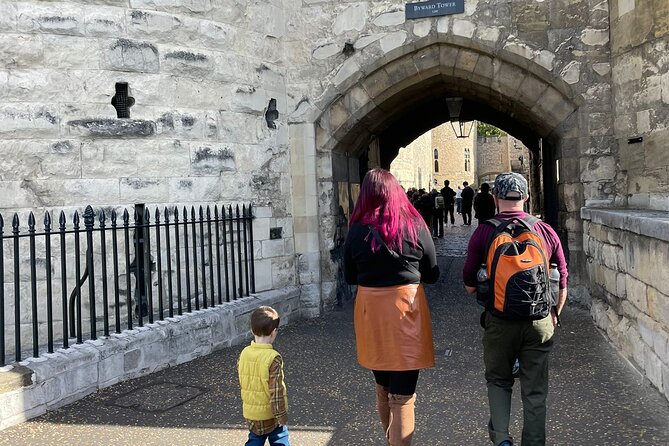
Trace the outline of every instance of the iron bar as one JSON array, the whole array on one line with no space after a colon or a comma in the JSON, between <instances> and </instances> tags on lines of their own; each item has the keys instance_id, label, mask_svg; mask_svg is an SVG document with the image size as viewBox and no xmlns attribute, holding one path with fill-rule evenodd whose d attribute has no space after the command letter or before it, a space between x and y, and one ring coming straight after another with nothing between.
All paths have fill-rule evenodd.
<instances>
[{"instance_id":1,"label":"iron bar","mask_svg":"<svg viewBox=\"0 0 669 446\"><path fill-rule=\"evenodd\" d=\"M67 268L66 261L66 240L65 236L66 224L66 218L64 212L61 210L59 217L60 254L61 262L61 290L63 334L63 348L69 348L68 310L67 287L67 276L66 272Z\"/></svg>"},{"instance_id":2,"label":"iron bar","mask_svg":"<svg viewBox=\"0 0 669 446\"><path fill-rule=\"evenodd\" d=\"M211 213L210 208L211 207L207 206L206 211L207 225L208 243L209 265L210 288L211 304L212 307L216 305L215 298L214 284L213 261L212 241L211 226Z\"/></svg>"},{"instance_id":3,"label":"iron bar","mask_svg":"<svg viewBox=\"0 0 669 446\"><path fill-rule=\"evenodd\" d=\"M188 231L187 210L185 206L183 209L183 223L184 235L183 233L184 241L184 257L186 269L186 277L185 275L186 283L186 291L187 307L187 311L189 314L192 310L190 292L190 269L189 254L188 235Z\"/></svg>"},{"instance_id":4,"label":"iron bar","mask_svg":"<svg viewBox=\"0 0 669 446\"><path fill-rule=\"evenodd\" d=\"M222 305L222 292L221 267L220 248L219 219L218 208L216 204L214 207L214 220L216 232L215 240L216 240L217 271L218 297L218 303Z\"/></svg>"},{"instance_id":5,"label":"iron bar","mask_svg":"<svg viewBox=\"0 0 669 446\"><path fill-rule=\"evenodd\" d=\"M21 332L20 327L21 323L20 318L20 302L20 277L19 273L20 269L19 258L19 217L15 212L12 223L14 264L14 289L15 311L15 360L20 363L21 359Z\"/></svg>"},{"instance_id":6,"label":"iron bar","mask_svg":"<svg viewBox=\"0 0 669 446\"><path fill-rule=\"evenodd\" d=\"M108 298L107 258L106 249L106 236L105 225L106 216L103 209L101 210L99 216L100 239L101 253L101 274L103 290L102 296L103 308L103 332L104 336L109 336L109 321ZM91 280L92 282L92 275Z\"/></svg>"},{"instance_id":7,"label":"iron bar","mask_svg":"<svg viewBox=\"0 0 669 446\"><path fill-rule=\"evenodd\" d=\"M33 357L39 357L39 331L38 308L37 288L36 267L35 233L35 218L33 212L30 211L28 221L29 245L30 267L31 297L32 323L32 333Z\"/></svg>"},{"instance_id":8,"label":"iron bar","mask_svg":"<svg viewBox=\"0 0 669 446\"><path fill-rule=\"evenodd\" d=\"M225 218L226 212L224 206L221 206L221 210L222 214L221 216L222 220L223 246L224 262L223 268L225 276L226 296L226 302L230 302L230 294L229 281L230 277L228 267L227 239L227 231Z\"/></svg>"},{"instance_id":9,"label":"iron bar","mask_svg":"<svg viewBox=\"0 0 669 446\"><path fill-rule=\"evenodd\" d=\"M253 240L254 240L253 233L253 219L252 206L253 205L249 204L248 211L248 218L247 222L249 227L250 250L250 263L251 285L251 293L256 293L255 286L255 267Z\"/></svg>"},{"instance_id":10,"label":"iron bar","mask_svg":"<svg viewBox=\"0 0 669 446\"><path fill-rule=\"evenodd\" d=\"M133 326L132 309L131 282L130 275L130 254L129 231L129 213L125 208L122 218L123 218L124 244L125 252L124 251L125 261L126 291L127 321L128 330L131 330Z\"/></svg>"},{"instance_id":11,"label":"iron bar","mask_svg":"<svg viewBox=\"0 0 669 446\"><path fill-rule=\"evenodd\" d=\"M113 263L114 285L114 295L115 317L115 333L121 333L120 322L120 304L119 281L118 248L117 225L117 215L115 210L112 210L111 215L111 226L113 251Z\"/></svg>"},{"instance_id":12,"label":"iron bar","mask_svg":"<svg viewBox=\"0 0 669 446\"><path fill-rule=\"evenodd\" d=\"M178 306L177 310L179 315L183 315L182 300L181 273L180 249L179 228L179 224L178 209L176 206L174 210L175 218L175 243L177 276L176 278L177 280Z\"/></svg>"},{"instance_id":13,"label":"iron bar","mask_svg":"<svg viewBox=\"0 0 669 446\"><path fill-rule=\"evenodd\" d=\"M138 324L139 328L143 326L143 309L142 288L140 284L142 281L142 272L143 258L141 254L141 248L140 246L142 226L141 221L143 214L137 210L137 206L136 205L134 215L134 233L135 257L135 274L136 278L135 295L135 305L137 312Z\"/></svg>"},{"instance_id":14,"label":"iron bar","mask_svg":"<svg viewBox=\"0 0 669 446\"><path fill-rule=\"evenodd\" d=\"M202 278L203 300L203 307L206 308L208 307L207 296L206 271L205 255L204 238L204 221L203 209L201 205L199 208L199 215L200 237L200 250L201 260Z\"/></svg>"},{"instance_id":15,"label":"iron bar","mask_svg":"<svg viewBox=\"0 0 669 446\"><path fill-rule=\"evenodd\" d=\"M53 353L54 338L53 331L53 296L52 283L51 250L51 220L50 213L47 211L44 218L45 253L46 290L47 326L47 353ZM1 315L0 320L2 320Z\"/></svg>"},{"instance_id":16,"label":"iron bar","mask_svg":"<svg viewBox=\"0 0 669 446\"><path fill-rule=\"evenodd\" d=\"M86 256L86 268L88 273L89 295L89 299L90 335L93 340L97 339L95 294L94 263L93 230L95 214L91 206L90 205L86 207L84 214L84 222L86 233L86 241L87 245Z\"/></svg>"},{"instance_id":17,"label":"iron bar","mask_svg":"<svg viewBox=\"0 0 669 446\"><path fill-rule=\"evenodd\" d=\"M166 247L167 267L168 291L168 297L169 309L168 311L169 317L173 317L173 285L172 280L171 257L171 253L169 224L169 216L168 209L166 206L164 210L165 232Z\"/></svg>"},{"instance_id":18,"label":"iron bar","mask_svg":"<svg viewBox=\"0 0 669 446\"><path fill-rule=\"evenodd\" d=\"M239 276L239 298L243 297L243 281L242 277L243 273L242 256L242 241L240 212L239 205L237 205L236 208L237 235L238 246L237 249Z\"/></svg>"},{"instance_id":19,"label":"iron bar","mask_svg":"<svg viewBox=\"0 0 669 446\"><path fill-rule=\"evenodd\" d=\"M163 315L164 311L163 306L163 300L162 277L161 247L160 228L160 213L158 208L156 208L155 213L155 229L156 241L157 263L156 272L157 270L158 290L158 306L159 320L163 320Z\"/></svg>"},{"instance_id":20,"label":"iron bar","mask_svg":"<svg viewBox=\"0 0 669 446\"><path fill-rule=\"evenodd\" d=\"M145 209L143 230L144 246L144 253L145 257L144 266L146 293L148 300L147 307L149 324L154 322L153 304L152 283L151 267L152 265L150 250L151 252L150 235L150 214L148 208Z\"/></svg>"},{"instance_id":21,"label":"iron bar","mask_svg":"<svg viewBox=\"0 0 669 446\"><path fill-rule=\"evenodd\" d=\"M81 276L80 251L80 242L79 235L80 231L78 211L75 211L73 218L74 237L75 249L75 279L77 280L75 289L76 295L75 307L76 311L76 332L77 344L81 344L83 342L82 333L82 320L81 297L81 284L83 283L78 281Z\"/></svg>"},{"instance_id":22,"label":"iron bar","mask_svg":"<svg viewBox=\"0 0 669 446\"><path fill-rule=\"evenodd\" d=\"M243 225L243 233L244 255L244 267L246 291L246 296L248 296L250 291L249 282L248 252L247 229L247 223L246 206L242 204L242 216L244 221L242 227Z\"/></svg>"},{"instance_id":23,"label":"iron bar","mask_svg":"<svg viewBox=\"0 0 669 446\"><path fill-rule=\"evenodd\" d=\"M192 241L193 245L192 247L193 251L193 269L194 287L195 307L196 311L200 309L198 277L197 240L196 227L195 210L193 205L191 209Z\"/></svg>"},{"instance_id":24,"label":"iron bar","mask_svg":"<svg viewBox=\"0 0 669 446\"><path fill-rule=\"evenodd\" d=\"M230 239L230 258L231 262L230 269L232 277L232 288L233 300L237 300L236 275L234 263L235 256L234 251L234 221L232 208L231 204L228 208L229 221Z\"/></svg>"}]
</instances>

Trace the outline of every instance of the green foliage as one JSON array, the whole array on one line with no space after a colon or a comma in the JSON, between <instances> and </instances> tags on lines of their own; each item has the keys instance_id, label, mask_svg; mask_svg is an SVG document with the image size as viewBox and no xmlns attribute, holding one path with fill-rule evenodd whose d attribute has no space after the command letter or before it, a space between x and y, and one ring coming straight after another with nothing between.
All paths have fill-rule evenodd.
<instances>
[{"instance_id":1,"label":"green foliage","mask_svg":"<svg viewBox=\"0 0 669 446\"><path fill-rule=\"evenodd\" d=\"M506 136L506 132L490 124L482 122L478 122L477 129L477 135L480 137L502 136Z\"/></svg>"}]
</instances>

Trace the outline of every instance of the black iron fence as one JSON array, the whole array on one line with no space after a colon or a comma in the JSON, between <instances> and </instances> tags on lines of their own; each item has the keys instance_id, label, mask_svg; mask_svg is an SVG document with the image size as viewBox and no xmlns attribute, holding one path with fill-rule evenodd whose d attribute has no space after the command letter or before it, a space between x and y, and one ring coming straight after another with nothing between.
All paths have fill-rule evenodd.
<instances>
[{"instance_id":1,"label":"black iron fence","mask_svg":"<svg viewBox=\"0 0 669 446\"><path fill-rule=\"evenodd\" d=\"M127 209L95 209L87 206L82 217L76 211L69 222L61 211L56 225L49 212L44 213L43 228L39 228L33 212L27 216L27 227L22 226L18 213L13 215L10 229L0 214L0 366L5 365L12 353L17 362L22 360L22 351L32 349L32 356L38 357L41 349L52 354L55 346L66 348L73 342L78 343L138 326L238 299L255 292L252 210L250 206L217 206L173 208L155 209L152 218L149 208L137 204L131 217Z\"/></svg>"}]
</instances>

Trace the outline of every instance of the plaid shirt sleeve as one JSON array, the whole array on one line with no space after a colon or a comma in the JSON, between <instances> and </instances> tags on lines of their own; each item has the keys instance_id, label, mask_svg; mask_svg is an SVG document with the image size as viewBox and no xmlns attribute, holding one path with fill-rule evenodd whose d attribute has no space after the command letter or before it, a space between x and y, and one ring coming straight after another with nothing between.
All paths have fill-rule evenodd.
<instances>
[{"instance_id":1,"label":"plaid shirt sleeve","mask_svg":"<svg viewBox=\"0 0 669 446\"><path fill-rule=\"evenodd\" d=\"M283 367L282 357L278 354L270 365L269 378L270 404L274 415L281 426L287 423L287 408L285 402Z\"/></svg>"}]
</instances>

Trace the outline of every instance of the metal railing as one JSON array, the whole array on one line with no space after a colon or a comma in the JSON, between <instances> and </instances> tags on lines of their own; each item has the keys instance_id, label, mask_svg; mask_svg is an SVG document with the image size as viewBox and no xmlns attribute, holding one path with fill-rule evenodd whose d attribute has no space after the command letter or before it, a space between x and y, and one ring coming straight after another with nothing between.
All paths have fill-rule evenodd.
<instances>
[{"instance_id":1,"label":"metal railing","mask_svg":"<svg viewBox=\"0 0 669 446\"><path fill-rule=\"evenodd\" d=\"M5 234L5 222L0 214L0 366L5 366L7 353L12 353L17 362L22 360L22 350L32 349L32 356L38 357L41 349L52 354L57 343L68 349L71 342L77 343L129 329L159 320L238 299L255 292L252 214L251 206L219 206L193 207L155 209L152 222L149 208L137 204L132 221L128 209L106 211L87 206L83 214L83 228L78 211L74 213L69 228L64 211L60 213L56 228L48 211L44 214L43 228L39 233L33 212L27 216L27 230L22 230L19 214L13 214L10 231ZM86 321L89 329L83 332ZM30 329L31 335L23 336Z\"/></svg>"}]
</instances>

